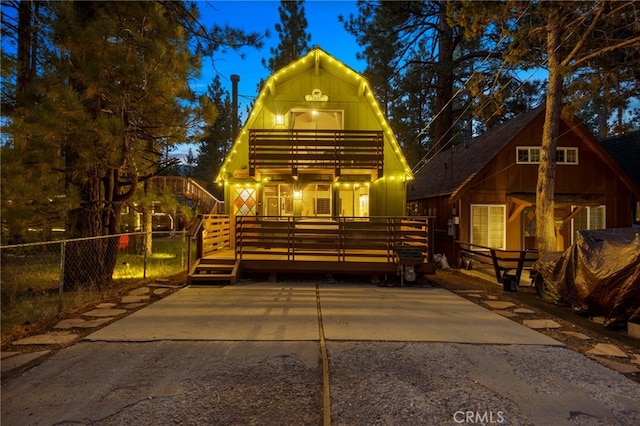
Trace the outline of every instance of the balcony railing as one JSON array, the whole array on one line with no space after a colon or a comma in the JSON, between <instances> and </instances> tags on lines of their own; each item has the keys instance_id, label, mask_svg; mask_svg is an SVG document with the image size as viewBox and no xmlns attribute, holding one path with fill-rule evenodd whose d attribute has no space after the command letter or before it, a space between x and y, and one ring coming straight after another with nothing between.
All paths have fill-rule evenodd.
<instances>
[{"instance_id":1,"label":"balcony railing","mask_svg":"<svg viewBox=\"0 0 640 426\"><path fill-rule=\"evenodd\" d=\"M361 170L375 173L378 178L383 176L384 142L383 131L334 130L280 130L254 129L249 131L249 172L251 176L255 176L256 170L290 170L292 175L297 175L300 170L311 169L333 169L336 176L340 175L342 170Z\"/></svg>"}]
</instances>

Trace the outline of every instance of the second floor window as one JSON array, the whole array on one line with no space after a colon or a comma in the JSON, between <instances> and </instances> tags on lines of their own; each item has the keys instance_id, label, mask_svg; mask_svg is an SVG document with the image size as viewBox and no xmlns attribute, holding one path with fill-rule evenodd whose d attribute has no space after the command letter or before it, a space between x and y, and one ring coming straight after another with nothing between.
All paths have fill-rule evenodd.
<instances>
[{"instance_id":1,"label":"second floor window","mask_svg":"<svg viewBox=\"0 0 640 426\"><path fill-rule=\"evenodd\" d=\"M516 159L518 164L538 164L540 161L540 147L517 147L516 152ZM556 160L557 164L578 164L578 148L574 147L558 147L556 151Z\"/></svg>"}]
</instances>

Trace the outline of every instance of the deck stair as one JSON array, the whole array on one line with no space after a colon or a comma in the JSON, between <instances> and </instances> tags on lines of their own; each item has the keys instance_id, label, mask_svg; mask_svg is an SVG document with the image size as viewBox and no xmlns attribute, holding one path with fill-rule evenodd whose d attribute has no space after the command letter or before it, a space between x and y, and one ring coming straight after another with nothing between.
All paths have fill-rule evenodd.
<instances>
[{"instance_id":1,"label":"deck stair","mask_svg":"<svg viewBox=\"0 0 640 426\"><path fill-rule=\"evenodd\" d=\"M202 258L195 264L188 275L188 285L205 285L218 284L226 282L232 285L236 283L239 271L239 260L230 259Z\"/></svg>"},{"instance_id":2,"label":"deck stair","mask_svg":"<svg viewBox=\"0 0 640 426\"><path fill-rule=\"evenodd\" d=\"M219 200L205 189L199 182L191 178L180 176L156 176L151 179L151 184L155 187L161 190L169 190L174 193L186 198L194 203L199 211L205 214L213 214L217 213L223 209L223 202Z\"/></svg>"}]
</instances>

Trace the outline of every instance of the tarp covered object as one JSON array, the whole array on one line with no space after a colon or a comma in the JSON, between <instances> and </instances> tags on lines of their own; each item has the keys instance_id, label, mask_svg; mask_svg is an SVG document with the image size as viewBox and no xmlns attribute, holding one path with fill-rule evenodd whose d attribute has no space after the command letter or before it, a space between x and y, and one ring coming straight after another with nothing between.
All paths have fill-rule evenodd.
<instances>
[{"instance_id":1,"label":"tarp covered object","mask_svg":"<svg viewBox=\"0 0 640 426\"><path fill-rule=\"evenodd\" d=\"M542 277L549 292L558 303L570 304L584 313L602 316L614 321L626 321L640 312L640 229L626 228L594 231L579 231L577 241L562 253L552 253L542 256L533 267Z\"/></svg>"}]
</instances>

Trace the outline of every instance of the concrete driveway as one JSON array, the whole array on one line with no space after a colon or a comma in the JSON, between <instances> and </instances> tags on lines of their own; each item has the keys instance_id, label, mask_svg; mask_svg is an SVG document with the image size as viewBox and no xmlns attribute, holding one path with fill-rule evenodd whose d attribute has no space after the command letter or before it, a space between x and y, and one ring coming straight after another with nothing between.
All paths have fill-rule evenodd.
<instances>
[{"instance_id":1,"label":"concrete driveway","mask_svg":"<svg viewBox=\"0 0 640 426\"><path fill-rule=\"evenodd\" d=\"M439 288L385 288L368 285L350 285L295 283L256 283L222 287L187 287L87 336L83 341L61 351L2 387L2 424L322 424L329 416L332 424L462 424L475 423L516 424L640 424L640 385L564 347L561 343Z\"/></svg>"}]
</instances>

